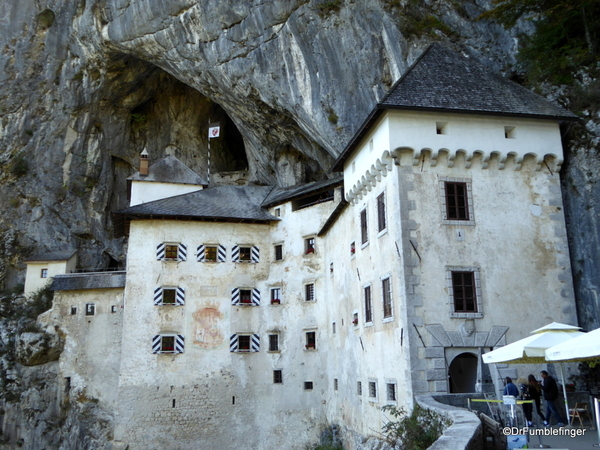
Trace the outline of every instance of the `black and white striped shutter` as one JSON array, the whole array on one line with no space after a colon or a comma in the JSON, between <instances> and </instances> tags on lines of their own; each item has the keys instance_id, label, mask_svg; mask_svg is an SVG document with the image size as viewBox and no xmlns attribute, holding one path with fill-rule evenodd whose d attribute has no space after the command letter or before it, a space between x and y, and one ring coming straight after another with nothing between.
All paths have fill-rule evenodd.
<instances>
[{"instance_id":1,"label":"black and white striped shutter","mask_svg":"<svg viewBox=\"0 0 600 450\"><path fill-rule=\"evenodd\" d=\"M176 290L176 304L182 306L185 304L185 292L184 288L180 287L177 287Z\"/></svg>"},{"instance_id":2,"label":"black and white striped shutter","mask_svg":"<svg viewBox=\"0 0 600 450\"><path fill-rule=\"evenodd\" d=\"M184 351L184 336L182 335L177 335L175 339L175 353L183 353Z\"/></svg>"},{"instance_id":3,"label":"black and white striped shutter","mask_svg":"<svg viewBox=\"0 0 600 450\"><path fill-rule=\"evenodd\" d=\"M226 250L225 246L221 245L219 245L218 248L218 262L226 262Z\"/></svg>"},{"instance_id":4,"label":"black and white striped shutter","mask_svg":"<svg viewBox=\"0 0 600 450\"><path fill-rule=\"evenodd\" d=\"M163 260L165 257L165 251L166 247L164 243L160 243L157 247L156 252L156 256L157 260Z\"/></svg>"},{"instance_id":5,"label":"black and white striped shutter","mask_svg":"<svg viewBox=\"0 0 600 450\"><path fill-rule=\"evenodd\" d=\"M161 347L161 335L155 335L152 340L152 352L153 354L157 354L160 353Z\"/></svg>"},{"instance_id":6,"label":"black and white striped shutter","mask_svg":"<svg viewBox=\"0 0 600 450\"><path fill-rule=\"evenodd\" d=\"M240 304L240 289L238 288L234 288L233 290L232 288L232 293L231 297L232 301L232 305L236 305Z\"/></svg>"},{"instance_id":7,"label":"black and white striped shutter","mask_svg":"<svg viewBox=\"0 0 600 450\"><path fill-rule=\"evenodd\" d=\"M258 306L260 305L260 290L255 288L253 288L252 291L251 301L253 305Z\"/></svg>"},{"instance_id":8,"label":"black and white striped shutter","mask_svg":"<svg viewBox=\"0 0 600 450\"><path fill-rule=\"evenodd\" d=\"M239 262L240 252L239 245L238 247L237 245L232 248L232 261L235 262Z\"/></svg>"},{"instance_id":9,"label":"black and white striped shutter","mask_svg":"<svg viewBox=\"0 0 600 450\"><path fill-rule=\"evenodd\" d=\"M181 261L186 261L187 259L187 247L183 244L179 244L178 247L178 259Z\"/></svg>"},{"instance_id":10,"label":"black and white striped shutter","mask_svg":"<svg viewBox=\"0 0 600 450\"><path fill-rule=\"evenodd\" d=\"M230 338L230 352L236 352L238 349L238 336L237 334L233 334Z\"/></svg>"},{"instance_id":11,"label":"black and white striped shutter","mask_svg":"<svg viewBox=\"0 0 600 450\"><path fill-rule=\"evenodd\" d=\"M251 351L254 352L259 352L260 346L260 338L258 334L253 334L251 340Z\"/></svg>"},{"instance_id":12,"label":"black and white striped shutter","mask_svg":"<svg viewBox=\"0 0 600 450\"><path fill-rule=\"evenodd\" d=\"M253 263L258 263L260 255L259 248L258 246L253 246L251 250L251 259Z\"/></svg>"},{"instance_id":13,"label":"black and white striped shutter","mask_svg":"<svg viewBox=\"0 0 600 450\"><path fill-rule=\"evenodd\" d=\"M154 294L154 305L161 305L163 300L163 289L160 287L159 287L155 289Z\"/></svg>"},{"instance_id":14,"label":"black and white striped shutter","mask_svg":"<svg viewBox=\"0 0 600 450\"><path fill-rule=\"evenodd\" d=\"M198 262L203 262L205 257L205 246L203 245L201 245L197 247L197 251L196 256Z\"/></svg>"}]
</instances>

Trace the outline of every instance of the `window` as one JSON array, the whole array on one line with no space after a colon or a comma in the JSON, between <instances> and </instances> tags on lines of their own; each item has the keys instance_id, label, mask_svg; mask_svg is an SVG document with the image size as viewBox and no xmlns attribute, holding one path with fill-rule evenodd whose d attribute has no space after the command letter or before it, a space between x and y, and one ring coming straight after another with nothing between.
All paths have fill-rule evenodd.
<instances>
[{"instance_id":1,"label":"window","mask_svg":"<svg viewBox=\"0 0 600 450\"><path fill-rule=\"evenodd\" d=\"M187 250L186 246L180 243L162 243L157 246L156 253L157 260L166 261L186 261L187 255Z\"/></svg>"},{"instance_id":2,"label":"window","mask_svg":"<svg viewBox=\"0 0 600 450\"><path fill-rule=\"evenodd\" d=\"M392 306L392 295L391 278L387 277L387 278L382 279L382 295L383 311L383 315L384 319L392 317L393 313Z\"/></svg>"},{"instance_id":3,"label":"window","mask_svg":"<svg viewBox=\"0 0 600 450\"><path fill-rule=\"evenodd\" d=\"M234 262L243 263L258 263L260 254L258 246L234 246L232 250L232 258Z\"/></svg>"},{"instance_id":4,"label":"window","mask_svg":"<svg viewBox=\"0 0 600 450\"><path fill-rule=\"evenodd\" d=\"M469 218L467 188L467 184L462 182L445 182L446 202L446 214L447 220L469 220Z\"/></svg>"},{"instance_id":5,"label":"window","mask_svg":"<svg viewBox=\"0 0 600 450\"><path fill-rule=\"evenodd\" d=\"M154 305L159 306L164 305L179 306L183 306L185 302L185 292L183 288L179 287L157 287L154 292Z\"/></svg>"},{"instance_id":6,"label":"window","mask_svg":"<svg viewBox=\"0 0 600 450\"><path fill-rule=\"evenodd\" d=\"M111 305L111 313L116 313L117 311L117 306L115 305Z\"/></svg>"},{"instance_id":7,"label":"window","mask_svg":"<svg viewBox=\"0 0 600 450\"><path fill-rule=\"evenodd\" d=\"M305 337L306 337L306 341L305 348L308 350L316 350L316 332L312 331L310 332L306 332Z\"/></svg>"},{"instance_id":8,"label":"window","mask_svg":"<svg viewBox=\"0 0 600 450\"><path fill-rule=\"evenodd\" d=\"M314 301L315 299L315 288L314 283L309 283L305 285L305 301Z\"/></svg>"},{"instance_id":9,"label":"window","mask_svg":"<svg viewBox=\"0 0 600 450\"><path fill-rule=\"evenodd\" d=\"M279 261L283 260L283 246L282 244L278 244L274 246L275 261Z\"/></svg>"},{"instance_id":10,"label":"window","mask_svg":"<svg viewBox=\"0 0 600 450\"><path fill-rule=\"evenodd\" d=\"M278 352L279 350L279 335L277 334L269 334L269 351L272 352Z\"/></svg>"},{"instance_id":11,"label":"window","mask_svg":"<svg viewBox=\"0 0 600 450\"><path fill-rule=\"evenodd\" d=\"M364 298L365 323L371 323L373 320L372 302L371 291L371 285L370 285L363 288Z\"/></svg>"},{"instance_id":12,"label":"window","mask_svg":"<svg viewBox=\"0 0 600 450\"><path fill-rule=\"evenodd\" d=\"M275 208L275 217L281 217L281 209L279 208Z\"/></svg>"},{"instance_id":13,"label":"window","mask_svg":"<svg viewBox=\"0 0 600 450\"><path fill-rule=\"evenodd\" d=\"M369 381L368 385L369 387L369 397L372 399L376 399L377 397L377 382L375 381Z\"/></svg>"},{"instance_id":14,"label":"window","mask_svg":"<svg viewBox=\"0 0 600 450\"><path fill-rule=\"evenodd\" d=\"M198 262L226 262L226 249L223 245L213 244L203 244L198 246L196 256Z\"/></svg>"},{"instance_id":15,"label":"window","mask_svg":"<svg viewBox=\"0 0 600 450\"><path fill-rule=\"evenodd\" d=\"M305 381L304 384L304 390L313 390L313 382L311 381Z\"/></svg>"},{"instance_id":16,"label":"window","mask_svg":"<svg viewBox=\"0 0 600 450\"><path fill-rule=\"evenodd\" d=\"M95 304L93 303L87 303L85 309L85 315L87 316L91 316L95 315L95 309L96 311Z\"/></svg>"},{"instance_id":17,"label":"window","mask_svg":"<svg viewBox=\"0 0 600 450\"><path fill-rule=\"evenodd\" d=\"M271 288L271 304L274 305L279 305L281 302L281 290L280 286L275 288Z\"/></svg>"},{"instance_id":18,"label":"window","mask_svg":"<svg viewBox=\"0 0 600 450\"><path fill-rule=\"evenodd\" d=\"M260 348L260 338L258 334L233 334L230 338L230 352L239 352L241 353L258 352Z\"/></svg>"},{"instance_id":19,"label":"window","mask_svg":"<svg viewBox=\"0 0 600 450\"><path fill-rule=\"evenodd\" d=\"M397 400L396 397L396 384L394 383L388 383L386 384L387 396L387 400L395 402Z\"/></svg>"},{"instance_id":20,"label":"window","mask_svg":"<svg viewBox=\"0 0 600 450\"><path fill-rule=\"evenodd\" d=\"M154 354L164 353L168 353L175 354L184 352L184 336L180 335L172 334L162 334L154 336L152 343L152 350Z\"/></svg>"},{"instance_id":21,"label":"window","mask_svg":"<svg viewBox=\"0 0 600 450\"><path fill-rule=\"evenodd\" d=\"M232 291L232 305L260 306L260 290L255 288L234 288Z\"/></svg>"},{"instance_id":22,"label":"window","mask_svg":"<svg viewBox=\"0 0 600 450\"><path fill-rule=\"evenodd\" d=\"M276 384L283 384L282 371L281 369L276 369L278 370L273 370L273 383Z\"/></svg>"},{"instance_id":23,"label":"window","mask_svg":"<svg viewBox=\"0 0 600 450\"><path fill-rule=\"evenodd\" d=\"M505 138L508 139L515 139L516 137L516 127L512 126L505 126L504 128Z\"/></svg>"},{"instance_id":24,"label":"window","mask_svg":"<svg viewBox=\"0 0 600 450\"><path fill-rule=\"evenodd\" d=\"M336 334L336 322L332 322L332 334Z\"/></svg>"},{"instance_id":25,"label":"window","mask_svg":"<svg viewBox=\"0 0 600 450\"><path fill-rule=\"evenodd\" d=\"M350 250L351 256L354 256L356 252L356 249L355 242L351 242L350 246Z\"/></svg>"},{"instance_id":26,"label":"window","mask_svg":"<svg viewBox=\"0 0 600 450\"><path fill-rule=\"evenodd\" d=\"M48 270L47 268L43 268L42 270L41 268L41 272L40 277L43 278L47 278L48 276Z\"/></svg>"},{"instance_id":27,"label":"window","mask_svg":"<svg viewBox=\"0 0 600 450\"><path fill-rule=\"evenodd\" d=\"M336 378L334 378L334 390L337 391L338 389L338 379Z\"/></svg>"},{"instance_id":28,"label":"window","mask_svg":"<svg viewBox=\"0 0 600 450\"><path fill-rule=\"evenodd\" d=\"M475 277L473 272L453 271L452 274L452 290L454 302L454 312L477 312L477 300L475 286Z\"/></svg>"},{"instance_id":29,"label":"window","mask_svg":"<svg viewBox=\"0 0 600 450\"><path fill-rule=\"evenodd\" d=\"M378 231L380 232L386 229L386 214L385 197L385 193L381 193L377 198L377 213L378 227Z\"/></svg>"},{"instance_id":30,"label":"window","mask_svg":"<svg viewBox=\"0 0 600 450\"><path fill-rule=\"evenodd\" d=\"M310 237L305 239L305 253L306 255L315 253L315 239L314 237Z\"/></svg>"},{"instance_id":31,"label":"window","mask_svg":"<svg viewBox=\"0 0 600 450\"><path fill-rule=\"evenodd\" d=\"M358 312L354 312L353 314L353 318L352 322L354 326L358 326L359 323Z\"/></svg>"},{"instance_id":32,"label":"window","mask_svg":"<svg viewBox=\"0 0 600 450\"><path fill-rule=\"evenodd\" d=\"M77 307L73 306L71 306L70 311L70 315L76 315L77 313Z\"/></svg>"},{"instance_id":33,"label":"window","mask_svg":"<svg viewBox=\"0 0 600 450\"><path fill-rule=\"evenodd\" d=\"M357 395L362 396L362 383L361 381L357 381Z\"/></svg>"},{"instance_id":34,"label":"window","mask_svg":"<svg viewBox=\"0 0 600 450\"><path fill-rule=\"evenodd\" d=\"M447 134L447 128L448 122L436 122L436 134L440 135Z\"/></svg>"},{"instance_id":35,"label":"window","mask_svg":"<svg viewBox=\"0 0 600 450\"><path fill-rule=\"evenodd\" d=\"M368 230L367 215L367 211L365 207L360 213L360 222L361 240L361 244L365 245L368 241Z\"/></svg>"}]
</instances>

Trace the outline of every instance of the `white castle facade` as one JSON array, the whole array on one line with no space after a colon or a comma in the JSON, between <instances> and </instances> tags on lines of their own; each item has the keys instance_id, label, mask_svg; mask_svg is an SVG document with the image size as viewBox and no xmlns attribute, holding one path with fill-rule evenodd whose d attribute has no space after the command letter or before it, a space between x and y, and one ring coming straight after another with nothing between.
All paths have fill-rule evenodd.
<instances>
[{"instance_id":1,"label":"white castle facade","mask_svg":"<svg viewBox=\"0 0 600 450\"><path fill-rule=\"evenodd\" d=\"M323 425L340 424L344 431L346 448L355 448L358 436L370 436L386 422L380 407L389 403L411 409L416 394L494 391L500 373L487 370L480 355L553 321L577 324L559 178L562 153L559 123L573 116L519 87L485 73L475 62L432 45L374 110L332 168L342 176L291 188L246 185L210 187L172 156L131 177L133 205L118 213L128 240L126 273L55 275L53 308L39 319L51 330L59 328L66 338L60 362L61 372L73 395L96 399L115 414L114 448L149 449L303 448L317 439ZM168 189L147 187L154 182L168 185ZM458 75L464 82L452 84Z\"/></svg>"}]
</instances>

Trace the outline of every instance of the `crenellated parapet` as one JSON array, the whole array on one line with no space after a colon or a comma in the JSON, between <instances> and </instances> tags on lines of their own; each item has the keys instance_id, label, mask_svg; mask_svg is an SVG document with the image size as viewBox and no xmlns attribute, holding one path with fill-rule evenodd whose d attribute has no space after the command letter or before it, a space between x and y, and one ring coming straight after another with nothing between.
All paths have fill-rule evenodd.
<instances>
[{"instance_id":1,"label":"crenellated parapet","mask_svg":"<svg viewBox=\"0 0 600 450\"><path fill-rule=\"evenodd\" d=\"M408 147L399 147L392 151L385 150L363 174L353 177L356 181L348 185L346 193L346 200L354 205L359 201L390 173L394 165L400 166L429 167L434 167L444 165L449 168L510 170L519 171L523 169L539 171L545 168L552 174L559 172L563 161L562 157L552 153L541 154L534 152L527 153L491 151L476 150L470 151L463 149L451 150L447 148L442 148L435 150L431 148L423 148L418 150Z\"/></svg>"}]
</instances>

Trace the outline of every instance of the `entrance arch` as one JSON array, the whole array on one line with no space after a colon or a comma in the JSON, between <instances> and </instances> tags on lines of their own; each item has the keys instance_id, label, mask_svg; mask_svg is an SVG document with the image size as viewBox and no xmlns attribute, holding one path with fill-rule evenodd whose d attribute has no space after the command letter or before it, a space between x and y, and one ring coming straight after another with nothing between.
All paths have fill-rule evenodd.
<instances>
[{"instance_id":1,"label":"entrance arch","mask_svg":"<svg viewBox=\"0 0 600 450\"><path fill-rule=\"evenodd\" d=\"M449 393L472 393L476 392L476 387L478 368L478 358L474 353L465 352L456 356L452 361L449 367Z\"/></svg>"}]
</instances>

